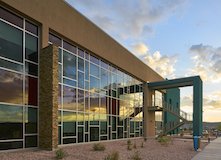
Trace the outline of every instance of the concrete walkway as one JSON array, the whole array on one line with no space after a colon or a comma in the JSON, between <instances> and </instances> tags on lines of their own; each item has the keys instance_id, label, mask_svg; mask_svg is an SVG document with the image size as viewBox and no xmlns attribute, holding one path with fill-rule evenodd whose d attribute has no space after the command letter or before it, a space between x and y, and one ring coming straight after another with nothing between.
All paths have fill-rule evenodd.
<instances>
[{"instance_id":1,"label":"concrete walkway","mask_svg":"<svg viewBox=\"0 0 221 160\"><path fill-rule=\"evenodd\" d=\"M218 138L214 140L210 143L201 151L195 156L191 159L194 160L221 160L221 137Z\"/></svg>"}]
</instances>

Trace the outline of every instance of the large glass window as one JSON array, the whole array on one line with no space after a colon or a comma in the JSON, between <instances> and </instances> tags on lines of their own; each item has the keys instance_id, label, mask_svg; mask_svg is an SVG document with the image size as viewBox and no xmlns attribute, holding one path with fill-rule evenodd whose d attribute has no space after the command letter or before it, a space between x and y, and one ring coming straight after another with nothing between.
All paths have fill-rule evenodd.
<instances>
[{"instance_id":1,"label":"large glass window","mask_svg":"<svg viewBox=\"0 0 221 160\"><path fill-rule=\"evenodd\" d=\"M59 52L60 60L58 61L59 65L59 120L59 144L63 145L72 143L76 143L96 141L101 141L142 136L142 110L143 104L142 83L111 64L102 59L97 58L94 54L84 50L76 45L71 44L60 38L50 34L49 39L49 43L55 43L59 44Z\"/></svg>"},{"instance_id":2,"label":"large glass window","mask_svg":"<svg viewBox=\"0 0 221 160\"><path fill-rule=\"evenodd\" d=\"M22 148L37 147L38 125L38 54L39 50L38 43L38 26L34 24L30 21L26 19L22 18L15 14L7 10L0 7L0 77L0 146L0 150L17 149Z\"/></svg>"}]
</instances>

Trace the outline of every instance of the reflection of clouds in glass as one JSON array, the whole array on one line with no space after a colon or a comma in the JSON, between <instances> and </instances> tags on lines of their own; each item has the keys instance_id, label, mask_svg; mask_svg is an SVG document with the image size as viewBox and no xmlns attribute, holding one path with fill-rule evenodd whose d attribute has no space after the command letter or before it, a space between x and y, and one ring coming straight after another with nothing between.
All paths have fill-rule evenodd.
<instances>
[{"instance_id":1,"label":"reflection of clouds in glass","mask_svg":"<svg viewBox=\"0 0 221 160\"><path fill-rule=\"evenodd\" d=\"M63 121L66 122L76 122L76 113L72 112L63 112Z\"/></svg>"},{"instance_id":2,"label":"reflection of clouds in glass","mask_svg":"<svg viewBox=\"0 0 221 160\"><path fill-rule=\"evenodd\" d=\"M65 109L76 110L76 89L74 88L69 87L65 86L63 86L63 108Z\"/></svg>"},{"instance_id":3,"label":"reflection of clouds in glass","mask_svg":"<svg viewBox=\"0 0 221 160\"><path fill-rule=\"evenodd\" d=\"M23 121L23 111L22 106L15 106L0 104L0 123L4 123L8 122L13 123L22 123Z\"/></svg>"},{"instance_id":4,"label":"reflection of clouds in glass","mask_svg":"<svg viewBox=\"0 0 221 160\"><path fill-rule=\"evenodd\" d=\"M22 85L23 87L23 82L22 75L17 73L14 73L9 71L1 70L0 68L0 89L1 87L0 94L0 101L3 102L13 103L18 104L22 104L23 102L23 96L22 89L23 91Z\"/></svg>"},{"instance_id":5,"label":"reflection of clouds in glass","mask_svg":"<svg viewBox=\"0 0 221 160\"><path fill-rule=\"evenodd\" d=\"M99 94L91 93L90 94L90 112L99 113Z\"/></svg>"}]
</instances>

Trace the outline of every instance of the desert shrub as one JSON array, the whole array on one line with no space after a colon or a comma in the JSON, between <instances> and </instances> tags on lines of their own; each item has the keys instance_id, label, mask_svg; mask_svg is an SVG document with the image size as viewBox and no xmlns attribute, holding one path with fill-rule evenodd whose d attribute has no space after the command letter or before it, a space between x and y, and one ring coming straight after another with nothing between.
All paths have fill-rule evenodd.
<instances>
[{"instance_id":1,"label":"desert shrub","mask_svg":"<svg viewBox=\"0 0 221 160\"><path fill-rule=\"evenodd\" d=\"M145 143L147 140L146 136L144 139Z\"/></svg>"},{"instance_id":2,"label":"desert shrub","mask_svg":"<svg viewBox=\"0 0 221 160\"><path fill-rule=\"evenodd\" d=\"M136 149L137 148L136 144L136 140L133 147Z\"/></svg>"},{"instance_id":3,"label":"desert shrub","mask_svg":"<svg viewBox=\"0 0 221 160\"><path fill-rule=\"evenodd\" d=\"M95 143L93 147L94 150L99 151L104 151L106 149L105 145L100 144L102 143L96 143L98 144Z\"/></svg>"},{"instance_id":4,"label":"desert shrub","mask_svg":"<svg viewBox=\"0 0 221 160\"><path fill-rule=\"evenodd\" d=\"M131 139L127 140L127 144L130 145L131 145L131 140L129 140Z\"/></svg>"},{"instance_id":5,"label":"desert shrub","mask_svg":"<svg viewBox=\"0 0 221 160\"><path fill-rule=\"evenodd\" d=\"M183 135L185 134L181 133L180 136L183 137Z\"/></svg>"},{"instance_id":6,"label":"desert shrub","mask_svg":"<svg viewBox=\"0 0 221 160\"><path fill-rule=\"evenodd\" d=\"M142 141L141 148L145 147L144 146L143 143Z\"/></svg>"},{"instance_id":7,"label":"desert shrub","mask_svg":"<svg viewBox=\"0 0 221 160\"><path fill-rule=\"evenodd\" d=\"M62 149L60 149L56 151L56 158L58 159L62 159L68 157L68 153L64 150Z\"/></svg>"},{"instance_id":8,"label":"desert shrub","mask_svg":"<svg viewBox=\"0 0 221 160\"><path fill-rule=\"evenodd\" d=\"M109 153L107 157L106 156L104 160L118 160L119 156L119 152L117 151L113 151L110 155Z\"/></svg>"},{"instance_id":9,"label":"desert shrub","mask_svg":"<svg viewBox=\"0 0 221 160\"><path fill-rule=\"evenodd\" d=\"M140 156L140 152L139 151L135 151L134 156L133 154L132 159L137 160L142 160L142 158Z\"/></svg>"},{"instance_id":10,"label":"desert shrub","mask_svg":"<svg viewBox=\"0 0 221 160\"><path fill-rule=\"evenodd\" d=\"M160 138L159 137L158 142L162 144L160 145L167 145L170 140L171 142L171 137L169 136L164 136Z\"/></svg>"},{"instance_id":11,"label":"desert shrub","mask_svg":"<svg viewBox=\"0 0 221 160\"><path fill-rule=\"evenodd\" d=\"M131 148L129 144L127 146L128 151L129 150L131 150Z\"/></svg>"}]
</instances>

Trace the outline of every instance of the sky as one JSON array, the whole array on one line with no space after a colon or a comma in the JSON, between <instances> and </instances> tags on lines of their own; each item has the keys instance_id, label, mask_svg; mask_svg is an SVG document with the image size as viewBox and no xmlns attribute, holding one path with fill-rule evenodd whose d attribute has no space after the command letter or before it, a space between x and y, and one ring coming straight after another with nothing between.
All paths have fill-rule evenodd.
<instances>
[{"instance_id":1,"label":"sky","mask_svg":"<svg viewBox=\"0 0 221 160\"><path fill-rule=\"evenodd\" d=\"M191 76L199 75L203 81L203 122L221 122L221 45L220 41L221 33L221 21L219 20L221 15L221 0L215 0L212 1L208 0L157 0L98 0L65 0L71 5L100 28L112 37L123 46L162 76L169 79ZM193 87L179 88L181 89L181 109L188 113L192 113L193 107Z\"/></svg>"}]
</instances>

